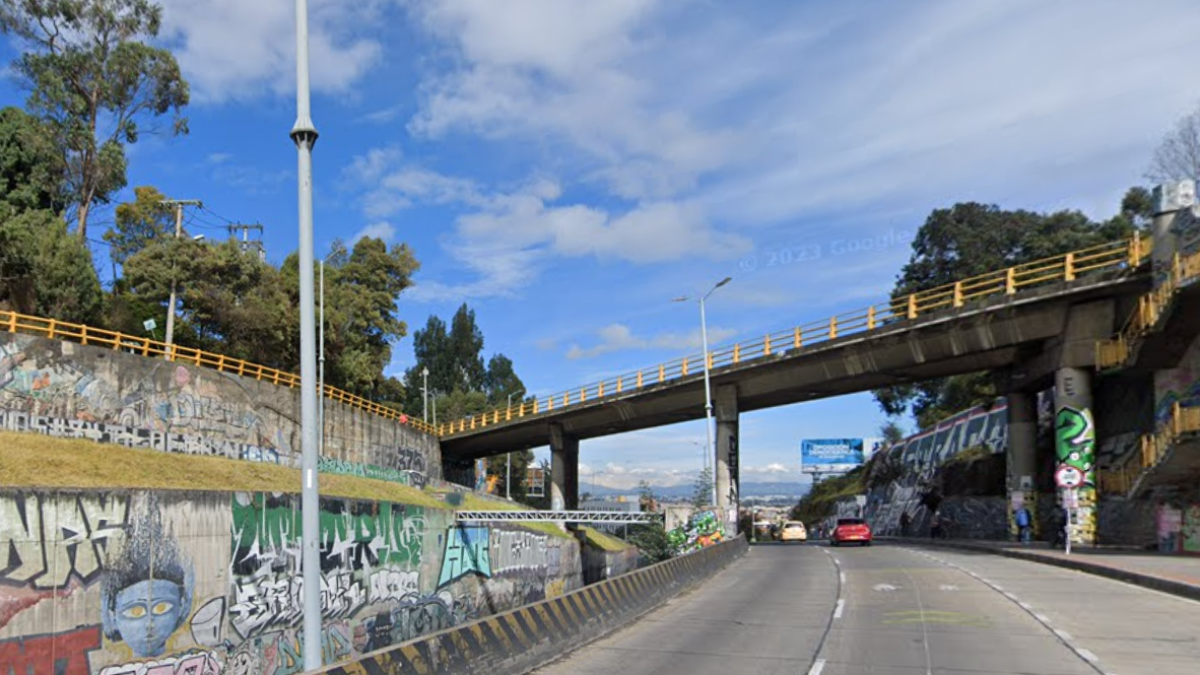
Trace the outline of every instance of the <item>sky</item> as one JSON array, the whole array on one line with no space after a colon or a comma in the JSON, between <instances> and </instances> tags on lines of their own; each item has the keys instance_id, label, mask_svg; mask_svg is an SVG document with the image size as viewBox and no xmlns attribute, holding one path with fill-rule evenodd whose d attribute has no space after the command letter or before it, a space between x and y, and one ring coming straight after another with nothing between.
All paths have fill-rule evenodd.
<instances>
[{"instance_id":1,"label":"sky","mask_svg":"<svg viewBox=\"0 0 1200 675\"><path fill-rule=\"evenodd\" d=\"M883 300L907 258L912 237L930 210L969 200L1035 210L1078 209L1096 218L1113 215L1126 188L1142 183L1151 153L1173 122L1200 104L1200 81L1191 75L1200 15L1190 0L1114 1L952 0L728 3L711 0L309 0L313 119L320 134L314 153L314 224L317 257L335 240L374 236L411 245L421 266L396 308L412 331L468 302L485 336L485 356L500 352L512 358L530 393L541 396L700 351L699 308L670 299L704 292L725 275L734 278L707 303L709 340L714 346L749 339ZM129 151L129 187L154 185L172 198L204 201L187 215L188 233L225 238L227 223L260 223L268 258L277 263L298 246L295 148L288 136L295 119L295 4L286 0L165 0L161 43L174 51L192 88L188 137L146 134ZM740 440L742 481L800 481L799 442L804 438L876 436L884 419L868 393L743 415ZM704 425L696 422L582 442L582 485L691 484L703 462ZM389 373L399 376L413 364L411 337L398 342ZM10 77L0 85L0 105L21 105L25 93ZM110 276L107 249L96 245L97 265ZM111 206L95 215L96 231L111 221ZM19 46L5 43L0 58L9 63Z\"/></svg>"}]
</instances>

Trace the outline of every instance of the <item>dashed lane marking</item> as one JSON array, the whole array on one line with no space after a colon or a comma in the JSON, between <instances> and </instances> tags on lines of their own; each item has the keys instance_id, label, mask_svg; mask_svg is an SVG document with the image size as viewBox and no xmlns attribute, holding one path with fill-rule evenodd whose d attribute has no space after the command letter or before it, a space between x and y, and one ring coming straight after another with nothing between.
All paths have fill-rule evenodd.
<instances>
[{"instance_id":1,"label":"dashed lane marking","mask_svg":"<svg viewBox=\"0 0 1200 675\"><path fill-rule=\"evenodd\" d=\"M821 675L826 662L824 659L818 659L809 670L808 675Z\"/></svg>"},{"instance_id":2,"label":"dashed lane marking","mask_svg":"<svg viewBox=\"0 0 1200 675\"><path fill-rule=\"evenodd\" d=\"M834 619L838 619L842 618L845 603L844 599L838 598L833 616Z\"/></svg>"}]
</instances>

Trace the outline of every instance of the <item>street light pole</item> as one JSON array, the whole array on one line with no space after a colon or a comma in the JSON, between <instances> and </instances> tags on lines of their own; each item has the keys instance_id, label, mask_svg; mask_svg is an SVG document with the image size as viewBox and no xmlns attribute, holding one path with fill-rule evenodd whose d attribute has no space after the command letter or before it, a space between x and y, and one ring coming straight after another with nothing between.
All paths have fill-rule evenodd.
<instances>
[{"instance_id":1,"label":"street light pole","mask_svg":"<svg viewBox=\"0 0 1200 675\"><path fill-rule=\"evenodd\" d=\"M422 373L423 381L422 391L423 393L423 421L427 424L429 420L428 413L429 400L428 379L429 371L427 367L423 367Z\"/></svg>"},{"instance_id":2,"label":"street light pole","mask_svg":"<svg viewBox=\"0 0 1200 675\"><path fill-rule=\"evenodd\" d=\"M319 347L318 366L319 374L318 397L319 402L318 425L320 430L318 448L318 456L324 456L325 426L325 401L324 378L325 355L324 318L324 272L325 260L321 259L319 269L319 287L320 309L318 325L319 329Z\"/></svg>"},{"instance_id":3,"label":"street light pole","mask_svg":"<svg viewBox=\"0 0 1200 675\"><path fill-rule=\"evenodd\" d=\"M711 501L715 506L717 495L717 470L716 448L713 442L712 417L713 410L710 374L710 356L708 347L706 325L705 302L708 297L719 288L730 282L732 278L726 277L713 286L710 290L699 298L700 314L701 321L705 393L705 415L706 447L713 460L712 490ZM687 301L688 297L681 297L676 301Z\"/></svg>"},{"instance_id":4,"label":"street light pole","mask_svg":"<svg viewBox=\"0 0 1200 675\"><path fill-rule=\"evenodd\" d=\"M321 589L319 548L319 504L317 430L317 392L313 274L312 151L318 135L311 119L310 109L307 0L296 0L297 119L289 135L298 149L298 205L299 225L301 414L302 478L302 563L303 597L303 653L305 670L316 670L322 666Z\"/></svg>"},{"instance_id":5,"label":"street light pole","mask_svg":"<svg viewBox=\"0 0 1200 675\"><path fill-rule=\"evenodd\" d=\"M506 453L506 498L511 500L511 452ZM509 393L507 400L507 410L511 413L511 400L514 394L515 393ZM514 392L524 394L523 389L518 392Z\"/></svg>"}]
</instances>

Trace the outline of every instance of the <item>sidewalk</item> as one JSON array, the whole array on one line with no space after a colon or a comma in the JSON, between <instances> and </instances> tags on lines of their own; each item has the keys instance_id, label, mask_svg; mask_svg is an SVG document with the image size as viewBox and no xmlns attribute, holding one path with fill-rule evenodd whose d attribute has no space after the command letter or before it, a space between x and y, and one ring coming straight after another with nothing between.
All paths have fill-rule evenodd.
<instances>
[{"instance_id":1,"label":"sidewalk","mask_svg":"<svg viewBox=\"0 0 1200 675\"><path fill-rule=\"evenodd\" d=\"M1179 554L1157 553L1151 551L1108 548L1093 549L1073 547L1070 556L1060 550L1051 548L1044 542L1035 542L1025 546L1012 542L961 540L939 540L911 537L888 537L883 539L909 545L951 548L991 553L1013 558L1053 565L1093 574L1200 601L1200 556Z\"/></svg>"}]
</instances>

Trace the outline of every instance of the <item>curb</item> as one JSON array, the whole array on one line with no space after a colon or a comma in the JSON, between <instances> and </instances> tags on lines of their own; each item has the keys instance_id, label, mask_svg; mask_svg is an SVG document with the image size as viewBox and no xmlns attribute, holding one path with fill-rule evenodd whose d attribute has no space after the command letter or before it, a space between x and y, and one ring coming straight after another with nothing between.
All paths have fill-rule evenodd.
<instances>
[{"instance_id":1,"label":"curb","mask_svg":"<svg viewBox=\"0 0 1200 675\"><path fill-rule=\"evenodd\" d=\"M564 595L521 607L363 655L356 661L332 664L316 671L313 675L435 675L521 675L556 660L581 647L610 634L710 578L749 551L743 535L725 542L580 588Z\"/></svg>"},{"instance_id":2,"label":"curb","mask_svg":"<svg viewBox=\"0 0 1200 675\"><path fill-rule=\"evenodd\" d=\"M1035 552L964 543L913 541L894 539L895 542L917 547L947 548L986 553L1005 557L1055 566L1095 575L1194 600L1200 601L1200 586L1075 558L1063 558L1040 555Z\"/></svg>"}]
</instances>

